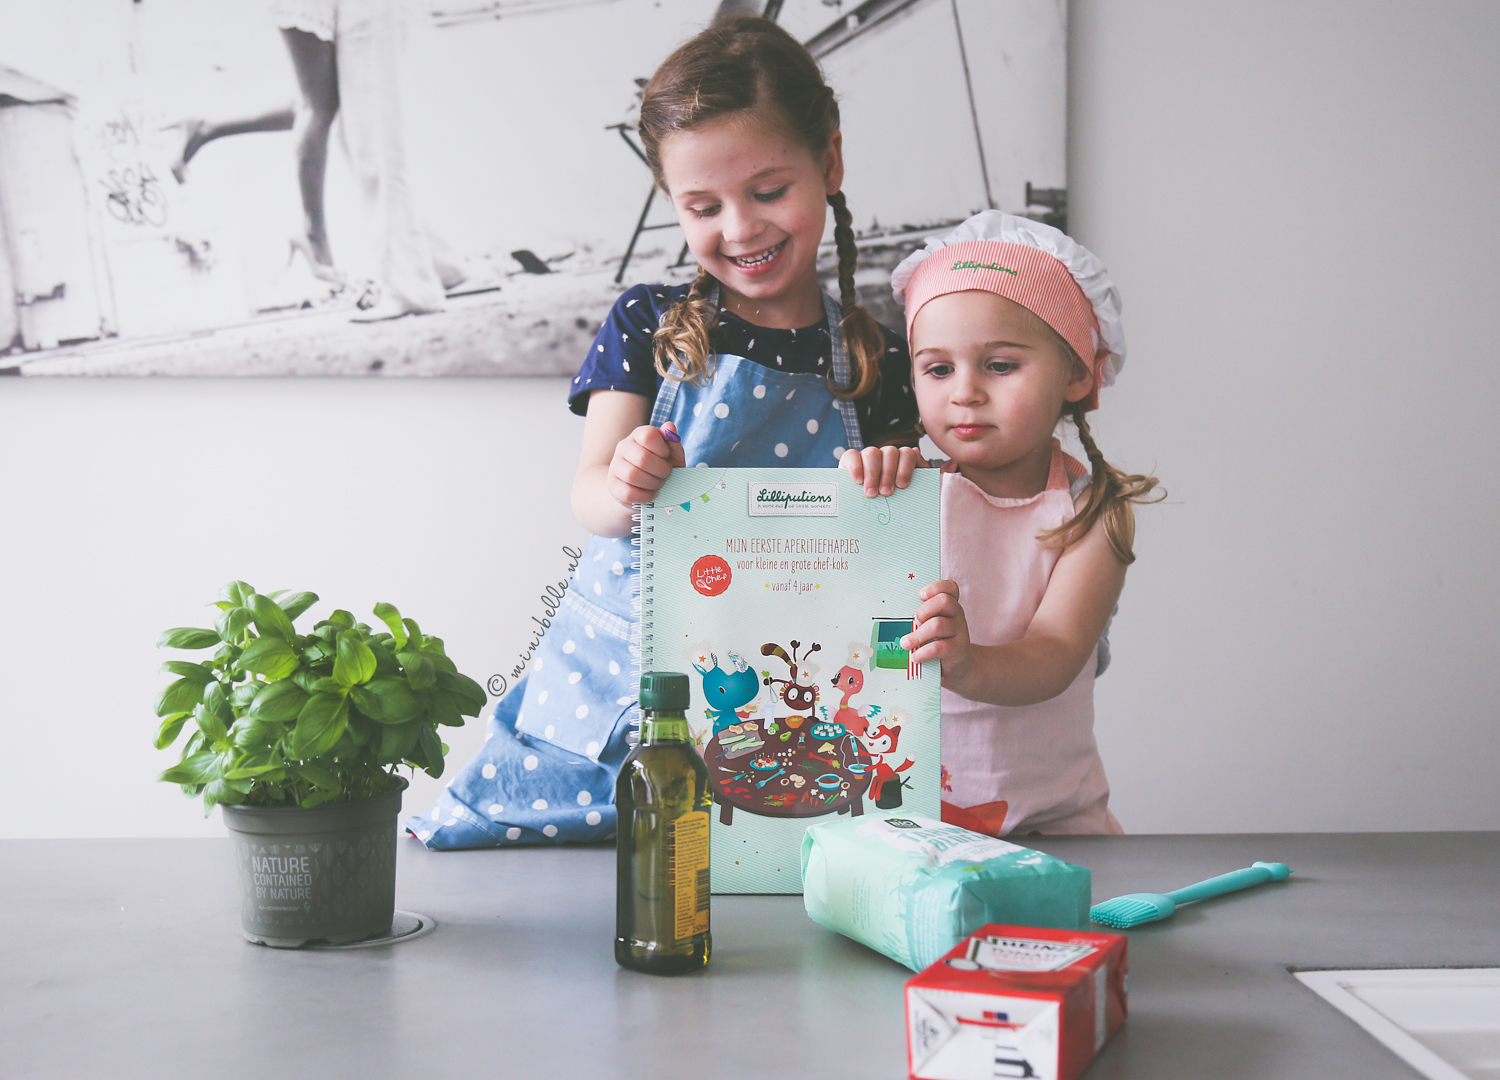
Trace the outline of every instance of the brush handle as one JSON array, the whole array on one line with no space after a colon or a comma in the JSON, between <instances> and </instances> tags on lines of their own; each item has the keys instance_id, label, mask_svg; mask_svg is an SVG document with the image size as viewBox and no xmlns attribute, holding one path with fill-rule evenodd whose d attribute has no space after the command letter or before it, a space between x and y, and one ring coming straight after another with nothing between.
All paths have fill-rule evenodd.
<instances>
[{"instance_id":1,"label":"brush handle","mask_svg":"<svg viewBox=\"0 0 1500 1080\"><path fill-rule=\"evenodd\" d=\"M1257 862L1250 867L1238 870L1214 877L1167 894L1177 904L1195 901L1243 889L1272 880L1284 880L1292 871L1283 863Z\"/></svg>"}]
</instances>

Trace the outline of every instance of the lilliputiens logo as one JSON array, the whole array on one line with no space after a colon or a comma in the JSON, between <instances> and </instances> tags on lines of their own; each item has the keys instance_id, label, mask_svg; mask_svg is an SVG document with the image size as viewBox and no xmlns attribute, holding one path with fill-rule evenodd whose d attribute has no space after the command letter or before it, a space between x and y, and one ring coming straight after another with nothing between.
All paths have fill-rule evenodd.
<instances>
[{"instance_id":1,"label":"lilliputiens logo","mask_svg":"<svg viewBox=\"0 0 1500 1080\"><path fill-rule=\"evenodd\" d=\"M749 501L748 512L750 516L838 516L838 483L759 483L752 481L748 486Z\"/></svg>"},{"instance_id":2,"label":"lilliputiens logo","mask_svg":"<svg viewBox=\"0 0 1500 1080\"><path fill-rule=\"evenodd\" d=\"M952 264L951 270L966 269L985 269L1003 272L1018 276L1018 272L1011 268L1005 267L995 263L983 263L970 260L960 260Z\"/></svg>"}]
</instances>

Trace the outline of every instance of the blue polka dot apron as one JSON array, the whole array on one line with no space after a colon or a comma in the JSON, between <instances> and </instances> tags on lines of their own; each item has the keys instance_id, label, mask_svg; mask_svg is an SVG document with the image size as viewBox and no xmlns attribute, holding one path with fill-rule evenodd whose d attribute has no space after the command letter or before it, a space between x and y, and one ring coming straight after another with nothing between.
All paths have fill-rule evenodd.
<instances>
[{"instance_id":1,"label":"blue polka dot apron","mask_svg":"<svg viewBox=\"0 0 1500 1080\"><path fill-rule=\"evenodd\" d=\"M638 641L638 619L632 608L638 581L637 554L630 538L593 537L583 554L526 675L496 704L481 749L460 770L428 813L407 818L406 827L428 847L439 850L611 838L615 829L614 782L628 748L637 695L632 652ZM711 379L702 386L665 379L653 404L652 425L676 421L688 467L834 467L845 449L863 447L854 403L832 397L822 374L780 372L736 355L716 355ZM824 295L831 342L833 379L848 386L850 373L837 303Z\"/></svg>"}]
</instances>

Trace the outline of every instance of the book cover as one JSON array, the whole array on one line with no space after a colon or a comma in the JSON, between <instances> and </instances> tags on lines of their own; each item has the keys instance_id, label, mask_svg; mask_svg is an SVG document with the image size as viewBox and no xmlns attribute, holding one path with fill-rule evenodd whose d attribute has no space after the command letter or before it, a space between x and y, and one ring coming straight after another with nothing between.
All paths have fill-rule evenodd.
<instances>
[{"instance_id":1,"label":"book cover","mask_svg":"<svg viewBox=\"0 0 1500 1080\"><path fill-rule=\"evenodd\" d=\"M800 848L807 825L831 815L940 816L940 676L937 662L913 664L898 642L910 630L919 590L939 576L939 473L919 469L907 489L870 499L838 469L677 469L641 515L641 670L678 670L691 675L690 729L708 767L716 804L711 836L712 889L716 893L800 893Z\"/></svg>"}]
</instances>

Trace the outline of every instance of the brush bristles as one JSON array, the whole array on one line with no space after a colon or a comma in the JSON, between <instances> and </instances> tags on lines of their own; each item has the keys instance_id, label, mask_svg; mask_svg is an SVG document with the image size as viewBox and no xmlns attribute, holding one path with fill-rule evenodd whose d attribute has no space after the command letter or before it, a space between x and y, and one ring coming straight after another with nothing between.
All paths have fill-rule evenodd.
<instances>
[{"instance_id":1,"label":"brush bristles","mask_svg":"<svg viewBox=\"0 0 1500 1080\"><path fill-rule=\"evenodd\" d=\"M1116 928L1128 928L1158 917L1160 913L1156 906L1139 901L1124 899L1116 899L1097 905L1090 910L1091 921Z\"/></svg>"}]
</instances>

